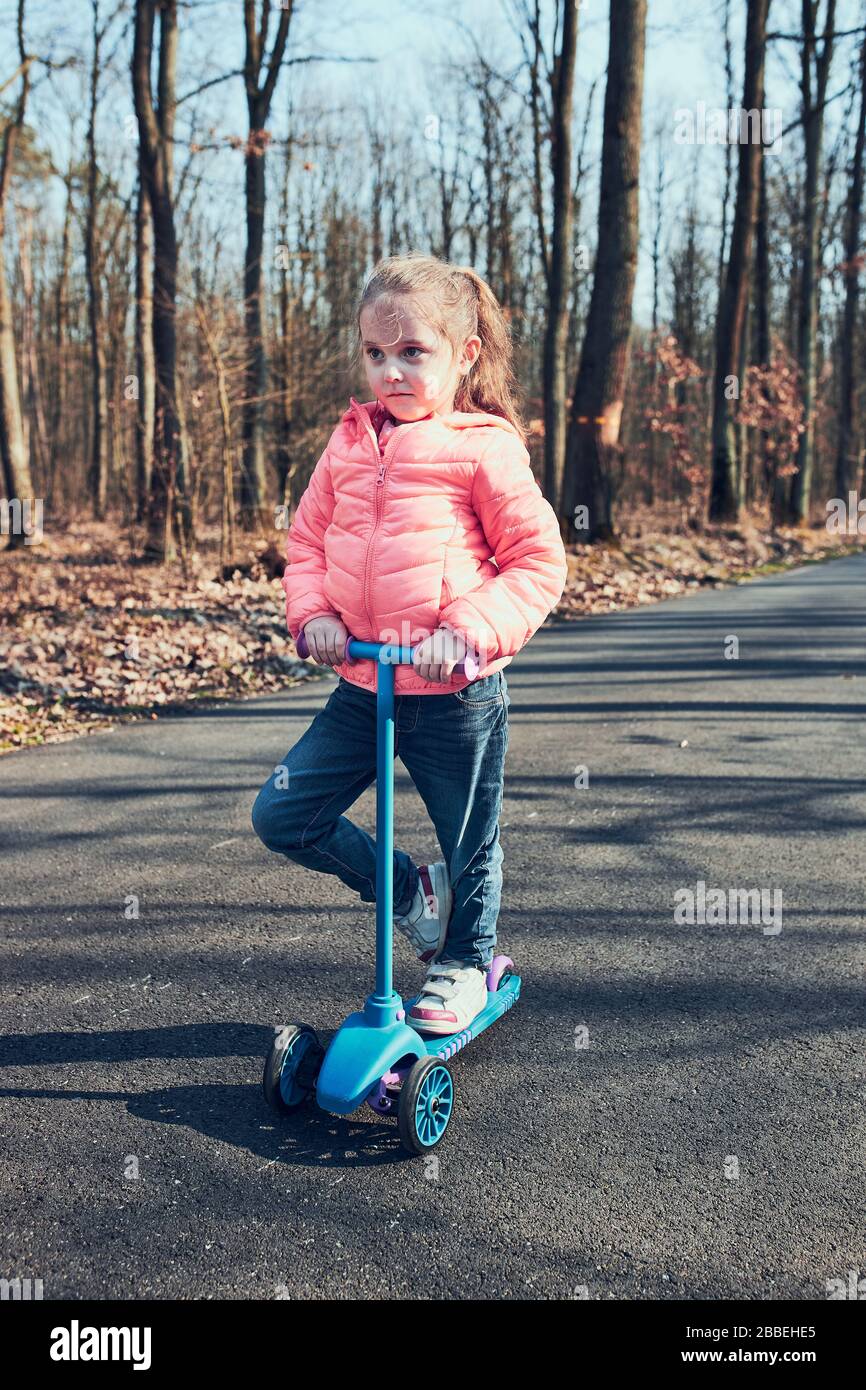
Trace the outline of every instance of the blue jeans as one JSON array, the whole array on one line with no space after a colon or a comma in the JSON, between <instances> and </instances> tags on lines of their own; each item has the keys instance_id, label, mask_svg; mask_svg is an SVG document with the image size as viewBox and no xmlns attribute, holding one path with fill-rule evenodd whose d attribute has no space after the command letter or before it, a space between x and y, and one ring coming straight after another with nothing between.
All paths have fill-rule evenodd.
<instances>
[{"instance_id":1,"label":"blue jeans","mask_svg":"<svg viewBox=\"0 0 866 1390\"><path fill-rule=\"evenodd\" d=\"M508 693L504 675L500 670L455 692L439 695L399 695L395 697L395 754L403 761L429 813L448 868L453 891L453 908L442 957L487 969L493 959L502 882L499 824L508 733ZM251 812L253 828L267 847L319 872L336 875L366 902L375 902L376 842L343 814L376 777L376 695L341 678L324 706L260 791ZM394 910L399 916L408 911L420 879L417 868L407 853L394 849Z\"/></svg>"}]
</instances>

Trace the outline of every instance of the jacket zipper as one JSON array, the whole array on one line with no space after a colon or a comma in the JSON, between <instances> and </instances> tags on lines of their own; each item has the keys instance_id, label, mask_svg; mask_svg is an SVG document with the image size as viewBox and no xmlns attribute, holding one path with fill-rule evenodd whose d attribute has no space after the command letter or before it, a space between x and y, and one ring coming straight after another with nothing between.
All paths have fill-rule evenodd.
<instances>
[{"instance_id":1,"label":"jacket zipper","mask_svg":"<svg viewBox=\"0 0 866 1390\"><path fill-rule=\"evenodd\" d=\"M387 463L393 460L393 456L400 441L398 426L385 446L384 455L380 454L378 439L366 411L364 411L367 432L375 451L378 466L374 487L374 524L368 542L365 556L364 575L364 605L370 631L373 635L370 640L376 640L370 605L370 592L373 552L376 535L380 522L385 488Z\"/></svg>"}]
</instances>

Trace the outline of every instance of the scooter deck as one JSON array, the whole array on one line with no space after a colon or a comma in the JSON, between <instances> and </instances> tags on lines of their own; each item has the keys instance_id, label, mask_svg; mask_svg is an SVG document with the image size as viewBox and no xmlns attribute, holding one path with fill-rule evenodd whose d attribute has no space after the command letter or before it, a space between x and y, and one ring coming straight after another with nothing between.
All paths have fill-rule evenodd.
<instances>
[{"instance_id":1,"label":"scooter deck","mask_svg":"<svg viewBox=\"0 0 866 1390\"><path fill-rule=\"evenodd\" d=\"M462 1030L452 1035L419 1035L426 1048L427 1054L447 1059L453 1056L505 1013L518 999L521 986L521 977L513 974L496 993L488 991L486 1007ZM421 996L417 995L404 1004L408 1026L414 1026L408 1012Z\"/></svg>"}]
</instances>

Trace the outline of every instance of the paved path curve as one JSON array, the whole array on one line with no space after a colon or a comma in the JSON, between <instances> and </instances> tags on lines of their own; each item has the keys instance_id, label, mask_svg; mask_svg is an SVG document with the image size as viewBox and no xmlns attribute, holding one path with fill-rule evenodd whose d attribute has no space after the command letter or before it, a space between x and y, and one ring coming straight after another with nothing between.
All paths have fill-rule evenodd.
<instances>
[{"instance_id":1,"label":"paved path curve","mask_svg":"<svg viewBox=\"0 0 866 1390\"><path fill-rule=\"evenodd\" d=\"M866 1274L863 1155L866 700L866 554L632 611L544 629L510 668L511 734L503 822L506 891L499 938L526 978L521 1004L456 1060L457 1112L435 1163L403 1157L393 1126L366 1112L342 1122L313 1109L306 1118L276 1125L260 1100L260 1071L273 1024L299 1018L326 1030L363 999L371 984L372 913L337 882L307 873L261 847L248 819L257 789L324 700L333 678L278 696L124 728L0 759L3 966L0 1029L0 1168L3 1190L0 1275L43 1278L45 1298L262 1298L513 1297L826 1299L826 1280ZM715 888L782 891L782 922L676 922L675 894L700 882ZM436 850L429 821L401 767L396 811L401 843L418 858ZM396 946L397 984L408 995L422 975L401 937ZM372 829L375 798L366 792L354 813ZM725 659L729 637L739 638L739 659Z\"/></svg>"}]
</instances>

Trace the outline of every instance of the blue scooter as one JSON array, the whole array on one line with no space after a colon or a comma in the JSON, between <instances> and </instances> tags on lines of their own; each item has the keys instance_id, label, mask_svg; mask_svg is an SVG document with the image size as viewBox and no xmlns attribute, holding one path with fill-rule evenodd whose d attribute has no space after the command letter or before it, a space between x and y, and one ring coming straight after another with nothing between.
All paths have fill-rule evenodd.
<instances>
[{"instance_id":1,"label":"blue scooter","mask_svg":"<svg viewBox=\"0 0 866 1390\"><path fill-rule=\"evenodd\" d=\"M415 1155L427 1153L442 1140L453 1112L455 1091L450 1059L504 1014L518 999L522 982L508 956L496 956L487 973L487 1004L468 1026L456 1034L424 1038L406 1019L418 995L405 1004L392 985L393 935L394 666L412 664L412 648L348 638L346 658L377 660L376 941L376 982L361 1011L350 1013L325 1050L311 1025L287 1025L278 1029L264 1065L263 1088L266 1102L283 1115L296 1112L314 1096L321 1109L337 1115L348 1115L366 1102L378 1116L397 1117L400 1140L406 1150ZM469 657L455 670L473 680L480 670L474 658ZM303 659L310 653L302 633L296 646Z\"/></svg>"}]
</instances>

